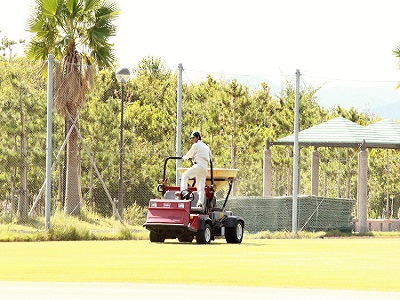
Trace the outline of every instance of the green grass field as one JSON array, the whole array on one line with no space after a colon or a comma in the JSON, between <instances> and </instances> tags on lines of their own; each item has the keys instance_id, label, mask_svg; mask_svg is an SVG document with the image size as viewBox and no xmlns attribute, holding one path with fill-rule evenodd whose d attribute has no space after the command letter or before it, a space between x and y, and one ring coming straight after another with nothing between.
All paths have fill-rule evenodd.
<instances>
[{"instance_id":1,"label":"green grass field","mask_svg":"<svg viewBox=\"0 0 400 300\"><path fill-rule=\"evenodd\" d=\"M226 244L224 240L216 240L209 245L183 244L168 239L165 244L151 243L147 241L89 241L67 242L0 243L0 281L47 281L70 282L120 282L194 284L311 288L392 291L400 291L398 276L400 264L400 238L352 238L326 239L279 239L273 240L245 239L241 245Z\"/></svg>"}]
</instances>

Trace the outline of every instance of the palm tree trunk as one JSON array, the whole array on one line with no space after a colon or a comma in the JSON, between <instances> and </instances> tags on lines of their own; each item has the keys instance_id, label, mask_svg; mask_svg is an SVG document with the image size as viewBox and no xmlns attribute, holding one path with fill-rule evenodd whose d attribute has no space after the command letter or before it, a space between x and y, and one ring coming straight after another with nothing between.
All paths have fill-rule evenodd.
<instances>
[{"instance_id":1,"label":"palm tree trunk","mask_svg":"<svg viewBox=\"0 0 400 300\"><path fill-rule=\"evenodd\" d=\"M68 147L67 156L67 160L66 183L66 191L64 213L70 215L76 215L80 214L80 206L81 196L79 167L78 142L78 133L76 127L71 133L67 143L67 149Z\"/></svg>"}]
</instances>

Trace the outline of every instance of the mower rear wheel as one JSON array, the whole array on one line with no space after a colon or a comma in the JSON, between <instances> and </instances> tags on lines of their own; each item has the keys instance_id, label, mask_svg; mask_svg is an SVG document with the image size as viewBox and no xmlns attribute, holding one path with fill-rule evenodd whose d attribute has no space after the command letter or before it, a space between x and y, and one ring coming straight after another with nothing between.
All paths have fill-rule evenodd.
<instances>
[{"instance_id":1,"label":"mower rear wheel","mask_svg":"<svg viewBox=\"0 0 400 300\"><path fill-rule=\"evenodd\" d=\"M156 233L152 231L150 231L150 241L153 242L158 242L163 243L165 241L165 237L164 237L160 234Z\"/></svg>"},{"instance_id":2,"label":"mower rear wheel","mask_svg":"<svg viewBox=\"0 0 400 300\"><path fill-rule=\"evenodd\" d=\"M187 243L191 243L193 241L194 237L195 236L183 236L185 237L180 237L178 238L179 242Z\"/></svg>"},{"instance_id":3,"label":"mower rear wheel","mask_svg":"<svg viewBox=\"0 0 400 300\"><path fill-rule=\"evenodd\" d=\"M196 234L196 242L199 244L208 244L211 242L212 234L211 228L209 224L206 224L204 229L202 230L198 230Z\"/></svg>"},{"instance_id":4,"label":"mower rear wheel","mask_svg":"<svg viewBox=\"0 0 400 300\"><path fill-rule=\"evenodd\" d=\"M242 222L239 221L235 227L229 227L225 228L225 238L227 243L241 243L243 238L243 226Z\"/></svg>"}]
</instances>

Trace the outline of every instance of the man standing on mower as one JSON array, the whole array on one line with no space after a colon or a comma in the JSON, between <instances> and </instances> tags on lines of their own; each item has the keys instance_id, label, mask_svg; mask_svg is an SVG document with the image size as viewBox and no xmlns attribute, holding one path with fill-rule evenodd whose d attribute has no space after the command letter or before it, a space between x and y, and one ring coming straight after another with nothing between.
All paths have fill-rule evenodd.
<instances>
[{"instance_id":1,"label":"man standing on mower","mask_svg":"<svg viewBox=\"0 0 400 300\"><path fill-rule=\"evenodd\" d=\"M199 200L197 204L198 207L202 207L204 213L206 203L205 202L205 187L208 165L211 157L211 153L209 147L203 142L202 142L200 133L197 131L193 131L190 137L193 143L190 149L187 154L182 157L183 160L192 159L193 165L182 174L181 183L181 191L188 188L188 181L191 177L196 179L196 185L199 197ZM177 191L177 196L181 197L181 193Z\"/></svg>"}]
</instances>

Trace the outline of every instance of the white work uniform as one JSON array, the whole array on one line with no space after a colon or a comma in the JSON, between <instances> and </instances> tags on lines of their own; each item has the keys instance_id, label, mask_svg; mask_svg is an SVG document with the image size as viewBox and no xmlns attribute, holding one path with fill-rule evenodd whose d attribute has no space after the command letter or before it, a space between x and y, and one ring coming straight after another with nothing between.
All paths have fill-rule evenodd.
<instances>
[{"instance_id":1,"label":"white work uniform","mask_svg":"<svg viewBox=\"0 0 400 300\"><path fill-rule=\"evenodd\" d=\"M199 200L198 205L201 204L204 209L205 205L205 187L208 165L209 160L210 162L211 153L209 147L204 143L200 140L193 144L187 154L182 157L183 160L191 158L194 164L182 174L181 183L181 191L188 188L188 181L191 177L196 179L196 185L199 196Z\"/></svg>"}]
</instances>

